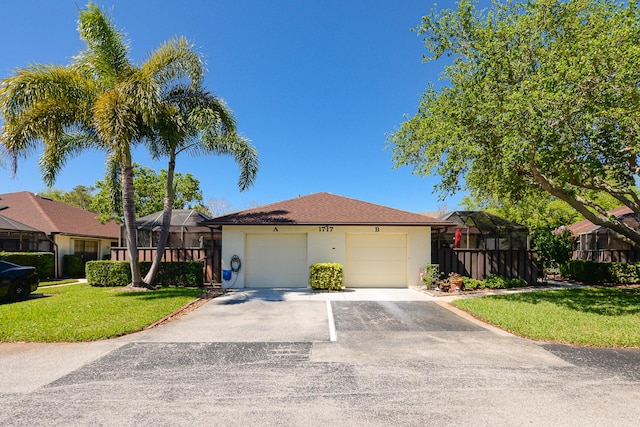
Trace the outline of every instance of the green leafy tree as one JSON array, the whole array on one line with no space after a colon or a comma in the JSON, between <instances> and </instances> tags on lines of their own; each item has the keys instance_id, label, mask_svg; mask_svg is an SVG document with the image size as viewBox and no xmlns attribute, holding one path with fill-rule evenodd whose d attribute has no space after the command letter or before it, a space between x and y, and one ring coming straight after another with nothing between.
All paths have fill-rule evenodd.
<instances>
[{"instance_id":1,"label":"green leafy tree","mask_svg":"<svg viewBox=\"0 0 640 427\"><path fill-rule=\"evenodd\" d=\"M531 237L534 241L534 248L538 253L539 260L545 270L556 269L568 262L571 257L574 243L570 230L564 230L558 233L553 233L548 230L539 230Z\"/></svg>"},{"instance_id":2,"label":"green leafy tree","mask_svg":"<svg viewBox=\"0 0 640 427\"><path fill-rule=\"evenodd\" d=\"M640 199L635 189L640 135L640 98L638 94L640 42L640 12L635 2L617 3L610 0L545 0L525 2L494 2L488 10L478 10L474 1L461 0L455 10L432 10L417 29L429 52L423 59L430 62L449 55L453 60L444 68L442 88L431 84L421 98L418 111L388 137L396 166L410 165L418 175L438 174L442 178L437 187L444 195L466 188L474 198L489 193L504 206L551 196L565 203L591 222L608 228L639 246L640 232L609 216L598 195L605 193L640 216Z\"/></svg>"},{"instance_id":3,"label":"green leafy tree","mask_svg":"<svg viewBox=\"0 0 640 427\"><path fill-rule=\"evenodd\" d=\"M136 212L139 217L162 211L164 206L164 195L167 179L167 170L161 169L159 174L153 168L133 163L133 179L135 190L135 202ZM206 209L203 205L203 199L199 179L189 173L184 174L176 173L174 179L175 196L172 207L174 209ZM113 195L119 195L117 187L120 180L107 177L103 180L98 181L94 184L98 191L93 199L92 208L106 218L122 216L121 204L117 200L113 201Z\"/></svg>"},{"instance_id":4,"label":"green leafy tree","mask_svg":"<svg viewBox=\"0 0 640 427\"><path fill-rule=\"evenodd\" d=\"M131 148L149 137L161 118L167 117L166 105L160 97L175 85L201 84L203 70L201 57L185 39L172 39L150 54L143 64L135 65L130 61L128 46L123 32L117 30L111 20L92 2L79 13L78 32L87 47L67 66L44 65L38 64L19 69L11 76L3 80L0 86L0 112L5 120L0 141L12 158L13 172L17 170L17 159L32 152L35 146L42 142L45 149L39 161L45 183L50 186L67 160L87 149L99 149L108 153L108 165L116 165L120 172L126 240L132 272L132 286L143 285L138 262L135 223L136 219Z\"/></svg>"},{"instance_id":5,"label":"green leafy tree","mask_svg":"<svg viewBox=\"0 0 640 427\"><path fill-rule=\"evenodd\" d=\"M89 187L82 185L78 185L68 192L58 189L48 189L39 193L40 196L61 202L87 210L92 211L91 209L94 196L93 195L94 187Z\"/></svg>"}]
</instances>

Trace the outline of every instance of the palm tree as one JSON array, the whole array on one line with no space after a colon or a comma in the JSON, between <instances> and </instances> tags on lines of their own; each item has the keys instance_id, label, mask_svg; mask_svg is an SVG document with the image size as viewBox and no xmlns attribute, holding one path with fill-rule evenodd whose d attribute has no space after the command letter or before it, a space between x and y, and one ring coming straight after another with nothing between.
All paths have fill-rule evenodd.
<instances>
[{"instance_id":1,"label":"palm tree","mask_svg":"<svg viewBox=\"0 0 640 427\"><path fill-rule=\"evenodd\" d=\"M12 171L16 174L18 158L29 155L41 141L45 147L39 161L44 181L50 186L67 160L88 149L104 150L120 169L123 211L132 275L132 285L137 286L143 284L138 264L131 148L152 135L152 130L167 113L162 97L174 85L200 85L203 77L202 58L184 38L170 40L151 53L141 65L132 65L124 35L94 3L89 3L85 9L80 11L78 31L87 48L68 66L34 65L18 70L0 83L0 112L5 120L0 141L12 159Z\"/></svg>"},{"instance_id":2,"label":"palm tree","mask_svg":"<svg viewBox=\"0 0 640 427\"><path fill-rule=\"evenodd\" d=\"M161 121L162 125L157 128L156 137L150 140L149 149L154 157L168 157L167 178L161 230L152 266L144 279L145 283L153 284L158 271L168 236L175 191L173 181L177 155L184 152L196 156L211 154L216 155L232 155L240 169L238 185L241 192L253 185L258 169L258 160L257 151L247 139L237 134L235 121L225 102L199 87L178 85L166 93L164 98L166 115Z\"/></svg>"}]
</instances>

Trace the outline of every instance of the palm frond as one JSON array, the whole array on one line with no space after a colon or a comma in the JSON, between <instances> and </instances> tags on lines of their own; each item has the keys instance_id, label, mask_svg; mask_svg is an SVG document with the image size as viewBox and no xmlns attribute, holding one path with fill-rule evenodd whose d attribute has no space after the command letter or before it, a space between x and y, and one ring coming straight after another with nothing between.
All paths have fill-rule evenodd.
<instances>
[{"instance_id":1,"label":"palm frond","mask_svg":"<svg viewBox=\"0 0 640 427\"><path fill-rule=\"evenodd\" d=\"M72 132L61 134L52 139L46 139L43 152L39 160L39 165L44 182L49 186L53 185L59 172L67 162L89 148L101 145L101 142L95 133L78 131L72 131Z\"/></svg>"},{"instance_id":2,"label":"palm frond","mask_svg":"<svg viewBox=\"0 0 640 427\"><path fill-rule=\"evenodd\" d=\"M112 21L95 3L90 2L85 9L80 11L78 26L78 31L81 38L86 44L88 49L83 56L85 65L90 64L96 70L95 77L106 80L110 86L129 75L132 69L129 59L129 50L124 33L116 29Z\"/></svg>"},{"instance_id":3,"label":"palm frond","mask_svg":"<svg viewBox=\"0 0 640 427\"><path fill-rule=\"evenodd\" d=\"M11 76L4 79L0 85L0 112L6 121L12 121L15 116L43 100L54 100L62 105L82 105L82 109L86 111L94 96L97 88L94 82L66 67L46 65L33 65L26 68L19 69Z\"/></svg>"},{"instance_id":4,"label":"palm frond","mask_svg":"<svg viewBox=\"0 0 640 427\"><path fill-rule=\"evenodd\" d=\"M188 85L195 88L201 86L204 76L205 67L203 58L195 49L193 44L186 39L182 37L172 39L162 45L150 54L140 68L142 73L146 78L154 80L159 88L165 88L174 84L178 84L186 79Z\"/></svg>"},{"instance_id":5,"label":"palm frond","mask_svg":"<svg viewBox=\"0 0 640 427\"><path fill-rule=\"evenodd\" d=\"M235 134L222 138L215 134L205 132L202 136L202 146L209 154L224 155L232 155L240 171L238 182L238 187L242 192L252 186L255 181L257 175L259 164L257 149L253 146L248 138Z\"/></svg>"}]
</instances>

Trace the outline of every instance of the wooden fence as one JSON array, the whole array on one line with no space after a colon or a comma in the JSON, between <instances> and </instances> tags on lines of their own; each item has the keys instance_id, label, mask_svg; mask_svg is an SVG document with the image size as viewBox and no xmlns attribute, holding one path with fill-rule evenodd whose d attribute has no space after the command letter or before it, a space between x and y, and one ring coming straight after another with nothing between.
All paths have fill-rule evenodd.
<instances>
[{"instance_id":1,"label":"wooden fence","mask_svg":"<svg viewBox=\"0 0 640 427\"><path fill-rule=\"evenodd\" d=\"M464 276L482 280L492 274L510 278L518 278L523 279L532 285L536 283L539 275L539 270L537 262L537 252L529 250L496 250L474 249L454 249L442 248L434 248L432 263L439 264L440 271L447 276L451 273L457 273Z\"/></svg>"},{"instance_id":2,"label":"wooden fence","mask_svg":"<svg viewBox=\"0 0 640 427\"><path fill-rule=\"evenodd\" d=\"M204 283L220 283L222 278L221 275L221 253L220 248L166 248L162 261L166 262L189 261L197 261L203 263ZM122 247L111 247L111 260L120 261L129 260L127 249ZM139 261L152 261L156 252L156 248L138 248Z\"/></svg>"},{"instance_id":3,"label":"wooden fence","mask_svg":"<svg viewBox=\"0 0 640 427\"><path fill-rule=\"evenodd\" d=\"M622 250L624 249L601 249L599 250L577 250L573 252L572 258L575 259L588 260L598 262L636 262L640 261L640 252L632 249Z\"/></svg>"}]
</instances>

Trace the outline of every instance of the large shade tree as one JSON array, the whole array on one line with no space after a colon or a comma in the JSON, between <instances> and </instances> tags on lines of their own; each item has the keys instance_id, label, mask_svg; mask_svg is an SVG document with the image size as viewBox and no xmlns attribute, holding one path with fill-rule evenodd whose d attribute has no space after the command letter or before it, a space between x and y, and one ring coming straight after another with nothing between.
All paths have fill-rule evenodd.
<instances>
[{"instance_id":1,"label":"large shade tree","mask_svg":"<svg viewBox=\"0 0 640 427\"><path fill-rule=\"evenodd\" d=\"M201 88L192 86L177 86L168 91L163 98L167 108L165 110L168 114L162 120L153 139L150 140L150 148L154 157L168 159L167 174L162 222L156 253L150 269L144 279L145 283L154 283L168 236L176 189L174 185L175 171L177 156L182 153L194 156L213 155L231 155L240 169L240 173L237 184L240 191L248 189L254 182L258 168L258 154L254 146L244 137L237 133L236 124L231 111L223 100Z\"/></svg>"},{"instance_id":2,"label":"large shade tree","mask_svg":"<svg viewBox=\"0 0 640 427\"><path fill-rule=\"evenodd\" d=\"M432 10L417 29L429 53L424 56L425 62L449 57L443 71L444 83L430 85L422 96L417 114L408 119L388 137L396 166L409 165L420 175L438 174L442 178L437 188L446 194L467 188L473 197L489 195L504 204L550 195L565 202L591 222L607 227L640 247L640 233L607 214L607 207L599 202L604 192L640 216L640 200L635 186L639 170L638 156L640 137L640 13L635 1L617 3L610 0L544 0L524 2L494 2L489 9L479 10L475 1L461 0L455 10Z\"/></svg>"},{"instance_id":3,"label":"large shade tree","mask_svg":"<svg viewBox=\"0 0 640 427\"><path fill-rule=\"evenodd\" d=\"M164 195L168 173L166 169L162 169L158 172L149 167L134 162L133 169L136 213L139 218L163 210L164 202ZM122 214L122 205L120 199L121 190L118 170L114 176L105 175L105 179L96 181L94 186L97 190L91 201L89 210L100 215L101 220L115 219L121 222ZM209 208L204 205L199 179L190 173L184 173L176 172L174 178L175 195L172 209L195 209L207 213Z\"/></svg>"},{"instance_id":4,"label":"large shade tree","mask_svg":"<svg viewBox=\"0 0 640 427\"><path fill-rule=\"evenodd\" d=\"M64 66L35 64L18 70L11 76L3 80L0 87L0 112L5 120L0 141L12 159L14 174L19 157L30 154L41 142L44 148L40 161L44 181L50 186L67 160L88 149L100 149L108 153L109 164L116 165L120 172L124 218L133 285L143 285L138 263L135 227L135 206L132 167L132 147L153 135L153 128L168 114L161 95L168 92L173 85L200 85L203 77L202 58L184 38L170 40L151 53L143 63L136 65L130 60L128 47L124 35L96 4L90 3L80 12L78 30L81 38L86 44L86 49L76 56L70 65Z\"/></svg>"}]
</instances>

